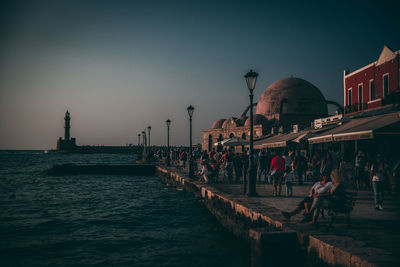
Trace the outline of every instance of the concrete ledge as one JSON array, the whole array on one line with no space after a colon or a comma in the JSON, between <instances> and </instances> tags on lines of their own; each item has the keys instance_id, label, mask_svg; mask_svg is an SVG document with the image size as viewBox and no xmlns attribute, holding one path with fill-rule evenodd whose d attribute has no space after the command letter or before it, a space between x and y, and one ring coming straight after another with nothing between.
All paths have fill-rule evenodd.
<instances>
[{"instance_id":1,"label":"concrete ledge","mask_svg":"<svg viewBox=\"0 0 400 267\"><path fill-rule=\"evenodd\" d=\"M288 248L297 251L301 248L310 255L314 255L324 262L330 265L343 266L387 266L385 259L385 253L383 252L382 259L378 259L382 264L370 263L366 254L361 252L363 244L349 237L343 237L313 234L308 234L300 230L294 230L288 227L278 209L271 207L264 207L258 211L254 208L250 208L245 205L232 200L225 193L220 191L209 185L200 184L181 174L169 171L157 165L156 171L168 181L172 181L183 186L184 189L193 192L205 200L205 204L221 223L235 234L251 242L254 255L261 267L265 259L262 257L263 251L269 252L275 247L281 247L286 252ZM360 253L351 253L342 247L349 247L349 244L360 247ZM374 258L374 263L378 260Z\"/></svg>"}]
</instances>

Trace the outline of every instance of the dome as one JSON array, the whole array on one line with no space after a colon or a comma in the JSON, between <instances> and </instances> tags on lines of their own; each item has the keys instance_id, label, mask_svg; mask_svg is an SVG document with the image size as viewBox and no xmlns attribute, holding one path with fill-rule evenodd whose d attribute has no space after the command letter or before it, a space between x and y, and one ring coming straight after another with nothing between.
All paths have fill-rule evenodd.
<instances>
[{"instance_id":1,"label":"dome","mask_svg":"<svg viewBox=\"0 0 400 267\"><path fill-rule=\"evenodd\" d=\"M260 114L254 114L253 117L253 124L256 125L260 125L267 126L269 123L268 119L264 116ZM250 116L245 122L244 126L250 127Z\"/></svg>"},{"instance_id":2,"label":"dome","mask_svg":"<svg viewBox=\"0 0 400 267\"><path fill-rule=\"evenodd\" d=\"M325 98L317 87L305 80L298 78L291 77L279 80L270 85L263 93L260 98L257 105L256 113L264 115L268 119L272 118L274 114L286 115L296 115L311 118L318 118L326 116L328 113Z\"/></svg>"},{"instance_id":3,"label":"dome","mask_svg":"<svg viewBox=\"0 0 400 267\"><path fill-rule=\"evenodd\" d=\"M231 117L224 121L223 125L222 123L222 128L227 128L234 127L238 126L236 124L236 119L235 117Z\"/></svg>"},{"instance_id":4,"label":"dome","mask_svg":"<svg viewBox=\"0 0 400 267\"><path fill-rule=\"evenodd\" d=\"M217 120L213 123L211 128L214 129L222 128L222 126L225 121L225 119L220 119L218 120Z\"/></svg>"}]
</instances>

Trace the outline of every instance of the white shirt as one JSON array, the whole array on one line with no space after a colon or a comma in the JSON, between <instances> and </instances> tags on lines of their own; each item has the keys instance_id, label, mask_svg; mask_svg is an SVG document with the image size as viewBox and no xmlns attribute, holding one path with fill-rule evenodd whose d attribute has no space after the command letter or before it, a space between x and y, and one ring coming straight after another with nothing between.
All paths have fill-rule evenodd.
<instances>
[{"instance_id":1,"label":"white shirt","mask_svg":"<svg viewBox=\"0 0 400 267\"><path fill-rule=\"evenodd\" d=\"M316 182L312 188L314 191L314 192L319 194L327 192L330 188L332 188L333 185L332 182L327 182L327 183L323 185L319 182L317 182L317 184Z\"/></svg>"}]
</instances>

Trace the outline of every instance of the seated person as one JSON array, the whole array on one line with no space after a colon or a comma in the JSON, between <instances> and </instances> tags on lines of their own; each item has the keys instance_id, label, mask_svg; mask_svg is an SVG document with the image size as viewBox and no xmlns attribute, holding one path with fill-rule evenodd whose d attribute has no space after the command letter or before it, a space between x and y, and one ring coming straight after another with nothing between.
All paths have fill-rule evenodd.
<instances>
[{"instance_id":1,"label":"seated person","mask_svg":"<svg viewBox=\"0 0 400 267\"><path fill-rule=\"evenodd\" d=\"M344 206L346 201L345 196L345 188L343 183L341 183L341 177L340 177L337 169L333 169L331 173L332 184L329 189L324 192L314 194L314 198L313 203L311 207L310 214L313 214L312 222L309 223L316 226L318 218L321 208L329 208L333 206Z\"/></svg>"},{"instance_id":2,"label":"seated person","mask_svg":"<svg viewBox=\"0 0 400 267\"><path fill-rule=\"evenodd\" d=\"M203 160L201 163L202 167L201 171L199 171L198 175L201 175L201 178L199 180L200 182L209 183L211 175L213 174L212 169L212 167L206 162L208 161Z\"/></svg>"},{"instance_id":3,"label":"seated person","mask_svg":"<svg viewBox=\"0 0 400 267\"><path fill-rule=\"evenodd\" d=\"M329 190L332 186L332 184L329 180L329 174L325 172L324 172L322 176L322 180L318 182L316 182L310 190L309 195L304 198L292 211L288 212L282 211L282 215L289 219L294 215L297 214L304 209L305 211L306 217L303 221L309 220L312 209L311 208L314 201L315 195L323 194L324 193Z\"/></svg>"}]
</instances>

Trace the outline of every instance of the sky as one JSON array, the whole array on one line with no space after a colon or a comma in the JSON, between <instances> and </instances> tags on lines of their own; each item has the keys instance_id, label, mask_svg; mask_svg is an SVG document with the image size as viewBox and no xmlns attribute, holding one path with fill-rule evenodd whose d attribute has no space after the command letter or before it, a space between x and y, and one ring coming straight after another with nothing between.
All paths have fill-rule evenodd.
<instances>
[{"instance_id":1,"label":"sky","mask_svg":"<svg viewBox=\"0 0 400 267\"><path fill-rule=\"evenodd\" d=\"M398 20L399 4L395 1L198 1L91 1L87 0L51 1L1 1L0 8L0 149L55 149L57 137L64 135L64 115L67 108L71 115L71 135L77 138L77 145L115 145L138 144L138 134L151 125L151 144L166 145L166 119L171 119L171 145L185 145L189 144L189 121L186 109L190 104L195 107L193 118L193 143L201 143L201 130L209 128L216 119L240 115L249 102L248 91L243 77L251 68L259 73L254 100L258 100L263 91L274 81L291 76L303 78L318 87L327 99L343 103L343 70L355 70L376 60L385 44L395 50L400 49L400 24Z\"/></svg>"}]
</instances>

